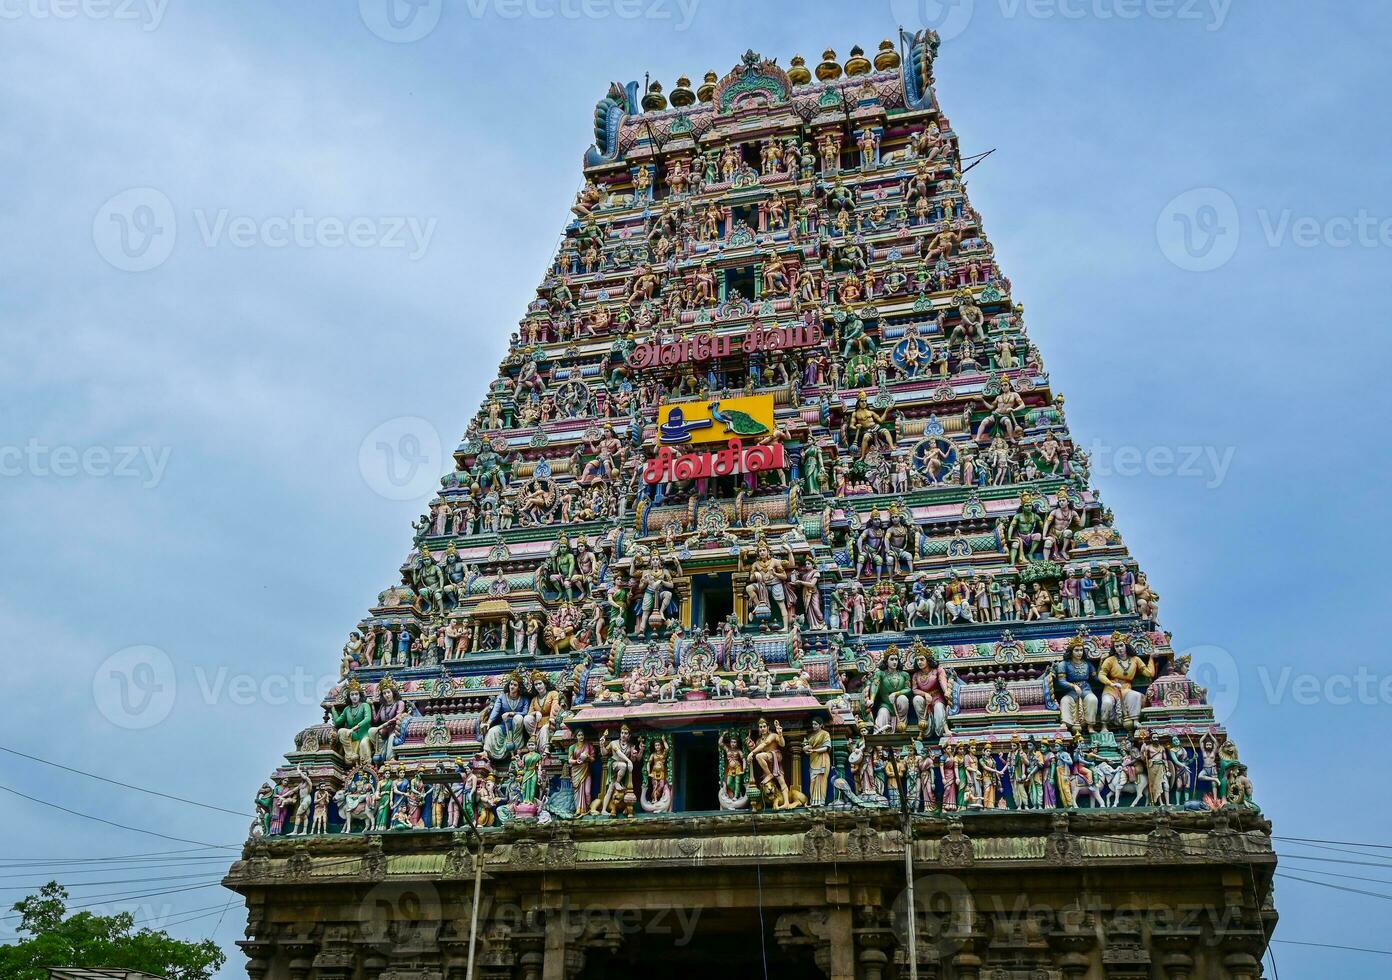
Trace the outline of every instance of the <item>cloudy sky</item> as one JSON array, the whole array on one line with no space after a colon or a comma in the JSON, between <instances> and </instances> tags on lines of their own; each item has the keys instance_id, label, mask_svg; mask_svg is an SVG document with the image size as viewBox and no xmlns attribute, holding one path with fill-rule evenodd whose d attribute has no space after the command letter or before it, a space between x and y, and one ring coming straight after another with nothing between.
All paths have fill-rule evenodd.
<instances>
[{"instance_id":1,"label":"cloudy sky","mask_svg":"<svg viewBox=\"0 0 1392 980\"><path fill-rule=\"evenodd\" d=\"M612 80L728 71L747 47L780 60L876 44L901 25L940 24L939 96L967 152L997 151L970 175L970 188L1110 507L1157 590L1177 648L1193 650L1257 782L1259 799L1283 837L1390 844L1382 750L1392 698L1392 666L1375 631L1385 604L1388 383L1386 272L1392 243L1385 45L1392 19L1383 3L1302 4L1283 0L890 0L749 3L736 0L463 0L195 3L190 0L3 0L0 4L0 386L0 631L11 639L4 747L239 812L317 708L346 632L394 576L425 494L474 409L557 241L591 138L591 108ZM6 857L50 862L9 873L1 905L48 878L85 879L54 861L191 848L64 813L36 800L199 844L236 845L245 818L159 799L0 753ZM1382 899L1328 886L1392 894L1386 870L1299 859L1339 853L1281 840L1291 878L1279 881L1278 965L1291 975L1385 976L1388 957L1297 943L1389 948ZM241 913L213 886L230 850L210 861L84 878L141 882L76 888L79 902L128 909L185 937L214 936L232 951L225 976L241 975Z\"/></svg>"}]
</instances>

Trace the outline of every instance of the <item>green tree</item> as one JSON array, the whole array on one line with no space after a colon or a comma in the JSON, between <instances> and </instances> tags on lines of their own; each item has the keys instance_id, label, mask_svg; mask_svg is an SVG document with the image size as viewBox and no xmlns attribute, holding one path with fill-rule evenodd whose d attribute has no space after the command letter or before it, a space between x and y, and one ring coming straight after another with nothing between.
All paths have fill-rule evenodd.
<instances>
[{"instance_id":1,"label":"green tree","mask_svg":"<svg viewBox=\"0 0 1392 980\"><path fill-rule=\"evenodd\" d=\"M106 917L82 911L67 917L68 892L56 882L50 882L38 892L11 906L21 919L18 931L29 936L13 944L0 946L0 976L8 980L46 980L49 967L119 968L139 971L176 980L208 980L224 964L225 954L210 940L194 943L171 938L166 932L143 928L134 930L134 917L128 912Z\"/></svg>"}]
</instances>

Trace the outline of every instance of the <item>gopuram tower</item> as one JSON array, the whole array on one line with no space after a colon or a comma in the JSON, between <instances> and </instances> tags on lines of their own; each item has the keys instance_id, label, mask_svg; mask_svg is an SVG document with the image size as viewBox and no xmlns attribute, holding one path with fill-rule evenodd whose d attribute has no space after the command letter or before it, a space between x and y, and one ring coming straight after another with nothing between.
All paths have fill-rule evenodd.
<instances>
[{"instance_id":1,"label":"gopuram tower","mask_svg":"<svg viewBox=\"0 0 1392 980\"><path fill-rule=\"evenodd\" d=\"M749 51L731 71L673 87L614 84L595 108L595 140L566 232L400 569L344 647L342 680L258 795L250 838L226 880L248 903L247 970L255 980L596 980L613 977L1012 980L1256 978L1273 924L1273 845L1237 748L1158 622L1158 598L1095 490L1039 351L961 181L966 164L934 90L935 33L787 67Z\"/></svg>"}]
</instances>

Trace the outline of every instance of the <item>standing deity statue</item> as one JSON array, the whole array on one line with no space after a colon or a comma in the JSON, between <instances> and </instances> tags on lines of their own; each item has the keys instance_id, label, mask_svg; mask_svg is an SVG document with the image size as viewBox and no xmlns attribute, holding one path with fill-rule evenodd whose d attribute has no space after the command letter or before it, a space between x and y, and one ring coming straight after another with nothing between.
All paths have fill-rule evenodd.
<instances>
[{"instance_id":1,"label":"standing deity statue","mask_svg":"<svg viewBox=\"0 0 1392 980\"><path fill-rule=\"evenodd\" d=\"M811 722L812 732L805 738L803 746L809 761L809 803L813 806L824 806L827 801L827 790L832 758L832 737L826 730L822 719L814 717Z\"/></svg>"}]
</instances>

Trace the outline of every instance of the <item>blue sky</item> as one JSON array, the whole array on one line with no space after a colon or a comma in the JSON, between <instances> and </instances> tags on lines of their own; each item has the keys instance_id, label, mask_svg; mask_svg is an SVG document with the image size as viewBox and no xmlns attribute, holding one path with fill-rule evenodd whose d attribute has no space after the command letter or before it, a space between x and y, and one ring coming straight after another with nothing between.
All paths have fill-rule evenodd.
<instances>
[{"instance_id":1,"label":"blue sky","mask_svg":"<svg viewBox=\"0 0 1392 980\"><path fill-rule=\"evenodd\" d=\"M1009 0L756 4L718 0L445 0L394 34L382 2L65 4L63 0L9 0L0 6L0 386L0 630L10 643L5 745L122 780L240 810L317 709L318 683L335 672L342 639L403 558L430 473L469 419L552 252L578 182L594 104L612 80L727 71L748 46L780 60L876 44L902 24L945 15L937 91L967 154L996 148L968 185L1082 444L1094 450L1096 481L1162 600L1162 621L1205 668L1279 835L1384 843L1392 793L1377 771L1392 695L1392 667L1376 639L1389 536L1382 522L1392 465L1376 426L1387 417L1385 275L1392 250L1391 139L1380 105L1392 81L1383 48L1392 17L1383 3L1299 4L1285 0ZM239 843L247 822L0 756L0 784L81 811L199 841ZM96 857L181 847L5 797L5 856ZM1387 948L1382 900L1282 879L1278 939ZM1278 965L1289 975L1385 976L1388 957L1278 944ZM132 718L110 682L133 662L159 681L152 708ZM141 913L167 919L224 901L217 888L138 900ZM375 447L385 440L426 474L399 491ZM245 924L234 906L215 933L228 948ZM172 928L179 935L205 936L216 916ZM1307 867L1378 878L1376 870L1306 863ZM243 975L235 948L224 975ZM1326 877L1371 892L1389 887Z\"/></svg>"}]
</instances>

